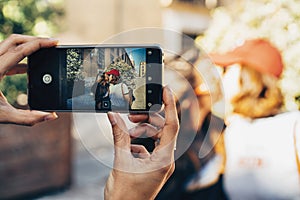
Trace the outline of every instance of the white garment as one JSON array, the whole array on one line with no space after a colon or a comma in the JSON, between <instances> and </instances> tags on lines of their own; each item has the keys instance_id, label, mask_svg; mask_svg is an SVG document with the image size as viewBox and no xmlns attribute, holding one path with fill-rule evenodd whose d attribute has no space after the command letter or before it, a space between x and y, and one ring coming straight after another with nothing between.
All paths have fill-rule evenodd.
<instances>
[{"instance_id":1,"label":"white garment","mask_svg":"<svg viewBox=\"0 0 300 200\"><path fill-rule=\"evenodd\" d=\"M259 119L251 121L237 116L232 119L226 129L224 139L226 151L226 166L224 176L224 183L225 189L230 199L234 200L261 199L300 199L300 189L298 168L296 159L297 157L296 150L300 155L300 127L300 112L288 112L272 117Z\"/></svg>"},{"instance_id":2,"label":"white garment","mask_svg":"<svg viewBox=\"0 0 300 200\"><path fill-rule=\"evenodd\" d=\"M189 181L186 186L186 190L193 192L194 191L200 190L204 188L208 187L214 184L219 180L220 174L220 166L222 166L223 159L222 158L220 155L216 154L209 160L207 164L198 171L198 173L193 176Z\"/></svg>"},{"instance_id":3,"label":"white garment","mask_svg":"<svg viewBox=\"0 0 300 200\"><path fill-rule=\"evenodd\" d=\"M113 106L120 107L124 107L128 106L128 102L125 100L123 94L125 95L129 93L129 90L126 84L122 83L120 83L113 85L112 83L110 86L110 95L111 105Z\"/></svg>"}]
</instances>

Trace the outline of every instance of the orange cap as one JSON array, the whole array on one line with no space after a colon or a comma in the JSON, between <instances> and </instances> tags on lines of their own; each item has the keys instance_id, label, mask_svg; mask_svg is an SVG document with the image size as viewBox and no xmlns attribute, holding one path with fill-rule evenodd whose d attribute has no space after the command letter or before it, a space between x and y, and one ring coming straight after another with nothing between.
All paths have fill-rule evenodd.
<instances>
[{"instance_id":1,"label":"orange cap","mask_svg":"<svg viewBox=\"0 0 300 200\"><path fill-rule=\"evenodd\" d=\"M237 63L251 67L261 73L265 73L273 75L277 77L281 75L283 69L283 65L281 55L278 49L271 45L268 41L261 39L255 39L251 40L246 40L244 44L236 48L232 51L228 52L224 54L209 54L214 64L225 67Z\"/></svg>"},{"instance_id":2,"label":"orange cap","mask_svg":"<svg viewBox=\"0 0 300 200\"><path fill-rule=\"evenodd\" d=\"M117 69L113 69L109 71L105 74L111 75L120 76L120 74L118 70Z\"/></svg>"}]
</instances>

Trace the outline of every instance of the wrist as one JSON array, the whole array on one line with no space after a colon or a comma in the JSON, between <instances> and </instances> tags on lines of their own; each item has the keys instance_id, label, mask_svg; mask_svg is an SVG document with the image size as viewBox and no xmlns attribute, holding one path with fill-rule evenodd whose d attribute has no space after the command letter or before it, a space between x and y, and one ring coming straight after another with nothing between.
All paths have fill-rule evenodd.
<instances>
[{"instance_id":1,"label":"wrist","mask_svg":"<svg viewBox=\"0 0 300 200\"><path fill-rule=\"evenodd\" d=\"M127 173L124 177L121 172L117 172L113 170L108 178L104 191L104 199L107 200L121 200L119 199L126 200L145 199L149 200L154 199L156 195L155 195L151 193L150 195L149 191L151 191L151 188L147 188L147 191L144 190L131 181L127 179L135 175L132 175L128 176Z\"/></svg>"}]
</instances>

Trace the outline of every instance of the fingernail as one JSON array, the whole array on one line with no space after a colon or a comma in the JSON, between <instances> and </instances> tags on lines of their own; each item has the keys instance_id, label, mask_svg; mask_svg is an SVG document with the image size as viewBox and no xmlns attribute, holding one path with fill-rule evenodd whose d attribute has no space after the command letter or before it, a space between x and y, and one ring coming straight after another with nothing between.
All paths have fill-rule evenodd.
<instances>
[{"instance_id":1,"label":"fingernail","mask_svg":"<svg viewBox=\"0 0 300 200\"><path fill-rule=\"evenodd\" d=\"M44 121L49 121L54 120L58 118L57 114L54 112L44 117Z\"/></svg>"},{"instance_id":2,"label":"fingernail","mask_svg":"<svg viewBox=\"0 0 300 200\"><path fill-rule=\"evenodd\" d=\"M115 113L111 112L109 112L107 113L110 123L112 124L110 125L115 125L116 123Z\"/></svg>"}]
</instances>

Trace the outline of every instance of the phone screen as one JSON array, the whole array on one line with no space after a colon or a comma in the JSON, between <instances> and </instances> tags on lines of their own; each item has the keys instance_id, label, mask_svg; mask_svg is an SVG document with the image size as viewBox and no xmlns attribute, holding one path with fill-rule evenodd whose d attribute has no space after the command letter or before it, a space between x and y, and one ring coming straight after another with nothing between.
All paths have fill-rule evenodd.
<instances>
[{"instance_id":1,"label":"phone screen","mask_svg":"<svg viewBox=\"0 0 300 200\"><path fill-rule=\"evenodd\" d=\"M32 109L64 111L93 111L106 112L111 110L116 111L150 111L155 105L157 110L162 103L162 52L160 48L155 46L144 47L138 46L107 46L103 47L95 46L59 46L55 48L42 49L35 53L29 57L29 69L28 73L29 79L29 104Z\"/></svg>"}]
</instances>

